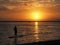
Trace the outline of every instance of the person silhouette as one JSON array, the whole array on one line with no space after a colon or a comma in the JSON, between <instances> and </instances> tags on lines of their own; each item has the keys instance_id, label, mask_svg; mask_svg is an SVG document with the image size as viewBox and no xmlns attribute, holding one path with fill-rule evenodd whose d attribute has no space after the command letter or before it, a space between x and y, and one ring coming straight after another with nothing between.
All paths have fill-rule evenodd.
<instances>
[{"instance_id":1,"label":"person silhouette","mask_svg":"<svg viewBox=\"0 0 60 45\"><path fill-rule=\"evenodd\" d=\"M14 30L14 35L17 36L17 27L15 25Z\"/></svg>"},{"instance_id":2,"label":"person silhouette","mask_svg":"<svg viewBox=\"0 0 60 45\"><path fill-rule=\"evenodd\" d=\"M15 40L14 41L14 45L17 45L17 27L15 25L14 30Z\"/></svg>"}]
</instances>

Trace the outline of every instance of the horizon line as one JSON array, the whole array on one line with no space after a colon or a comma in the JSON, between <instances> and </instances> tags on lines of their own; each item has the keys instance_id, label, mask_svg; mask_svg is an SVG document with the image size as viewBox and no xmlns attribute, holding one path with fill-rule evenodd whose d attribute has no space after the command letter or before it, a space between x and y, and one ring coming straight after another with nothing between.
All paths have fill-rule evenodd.
<instances>
[{"instance_id":1,"label":"horizon line","mask_svg":"<svg viewBox=\"0 0 60 45\"><path fill-rule=\"evenodd\" d=\"M60 22L60 21L0 21L1 22Z\"/></svg>"}]
</instances>

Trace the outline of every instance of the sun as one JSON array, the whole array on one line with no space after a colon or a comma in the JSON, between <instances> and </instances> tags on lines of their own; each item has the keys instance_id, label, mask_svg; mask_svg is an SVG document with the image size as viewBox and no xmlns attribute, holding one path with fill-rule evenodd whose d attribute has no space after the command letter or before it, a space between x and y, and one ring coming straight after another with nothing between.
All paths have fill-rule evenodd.
<instances>
[{"instance_id":1,"label":"sun","mask_svg":"<svg viewBox=\"0 0 60 45\"><path fill-rule=\"evenodd\" d=\"M35 19L39 19L39 14L40 13L37 12L33 13Z\"/></svg>"},{"instance_id":2,"label":"sun","mask_svg":"<svg viewBox=\"0 0 60 45\"><path fill-rule=\"evenodd\" d=\"M40 19L40 13L38 12L32 12L31 16L32 15L31 17L33 18L31 19L38 20Z\"/></svg>"}]
</instances>

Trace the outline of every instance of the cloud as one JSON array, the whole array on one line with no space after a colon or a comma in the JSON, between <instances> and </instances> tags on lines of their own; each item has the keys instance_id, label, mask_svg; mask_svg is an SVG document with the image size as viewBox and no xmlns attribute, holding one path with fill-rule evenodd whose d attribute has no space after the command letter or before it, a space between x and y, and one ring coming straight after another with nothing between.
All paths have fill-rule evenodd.
<instances>
[{"instance_id":1,"label":"cloud","mask_svg":"<svg viewBox=\"0 0 60 45\"><path fill-rule=\"evenodd\" d=\"M3 6L0 6L0 11L5 11L9 10L9 9Z\"/></svg>"},{"instance_id":2,"label":"cloud","mask_svg":"<svg viewBox=\"0 0 60 45\"><path fill-rule=\"evenodd\" d=\"M33 8L34 10L35 7L39 7L40 9L41 5L39 6L37 6L41 3L38 2L41 0L0 0L0 11L3 10L13 11L17 11L28 10ZM56 10L60 9L59 6L54 6L56 7L55 9L53 5L52 9L53 8ZM58 1L60 0L56 1L58 0L54 0L57 2L60 2ZM48 6L47 6L47 7L51 8ZM45 9L45 6L44 7ZM60 3L59 3L59 4L60 4Z\"/></svg>"}]
</instances>

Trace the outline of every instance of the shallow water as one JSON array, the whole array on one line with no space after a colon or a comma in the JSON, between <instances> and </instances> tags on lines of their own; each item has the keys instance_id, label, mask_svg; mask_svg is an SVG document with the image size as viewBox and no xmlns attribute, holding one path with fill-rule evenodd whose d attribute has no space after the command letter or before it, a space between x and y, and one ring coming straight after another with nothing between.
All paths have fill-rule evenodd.
<instances>
[{"instance_id":1,"label":"shallow water","mask_svg":"<svg viewBox=\"0 0 60 45\"><path fill-rule=\"evenodd\" d=\"M34 42L42 41L55 40L60 39L60 22L0 22L0 45L13 45L14 43L14 38L9 39L11 38L7 38L12 36L13 38L14 34L14 28L16 25L17 28L17 30L18 34L17 32L18 36L23 35L22 37L18 37L17 39L17 43L21 44L25 43L29 43Z\"/></svg>"}]
</instances>

